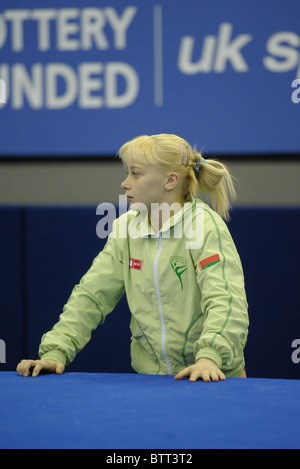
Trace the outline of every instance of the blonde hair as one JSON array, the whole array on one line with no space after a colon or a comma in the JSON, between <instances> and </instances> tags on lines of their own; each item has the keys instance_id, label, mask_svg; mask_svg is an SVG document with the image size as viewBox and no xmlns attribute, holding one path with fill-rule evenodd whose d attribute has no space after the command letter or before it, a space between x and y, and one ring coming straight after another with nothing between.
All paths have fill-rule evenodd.
<instances>
[{"instance_id":1,"label":"blonde hair","mask_svg":"<svg viewBox=\"0 0 300 469\"><path fill-rule=\"evenodd\" d=\"M171 172L177 172L181 178L182 182L182 190L184 198L187 199L191 195L195 198L197 191L207 192L210 197L212 206L217 213L222 217L227 220L229 219L229 213L231 206L231 201L235 196L235 191L231 175L224 164L214 159L204 159L200 152L193 148L182 138L173 134L159 134L155 135L143 135L135 138L124 144L120 149L118 155L127 167L133 161L145 165L152 165L156 167L167 174Z\"/></svg>"}]
</instances>

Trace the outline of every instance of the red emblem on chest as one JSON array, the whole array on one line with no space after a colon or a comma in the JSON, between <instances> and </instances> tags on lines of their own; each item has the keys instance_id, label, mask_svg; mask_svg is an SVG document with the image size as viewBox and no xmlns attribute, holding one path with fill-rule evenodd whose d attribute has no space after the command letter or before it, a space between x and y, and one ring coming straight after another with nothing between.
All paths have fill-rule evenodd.
<instances>
[{"instance_id":1,"label":"red emblem on chest","mask_svg":"<svg viewBox=\"0 0 300 469\"><path fill-rule=\"evenodd\" d=\"M143 260L132 258L130 258L129 263L129 267L133 269L140 270L141 270L142 266Z\"/></svg>"}]
</instances>

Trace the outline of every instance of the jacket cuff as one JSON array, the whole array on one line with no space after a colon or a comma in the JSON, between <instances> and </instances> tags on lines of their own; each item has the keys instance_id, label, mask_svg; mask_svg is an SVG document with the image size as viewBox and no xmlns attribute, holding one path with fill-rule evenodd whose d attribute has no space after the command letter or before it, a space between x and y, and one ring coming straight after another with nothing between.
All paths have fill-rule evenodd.
<instances>
[{"instance_id":1,"label":"jacket cuff","mask_svg":"<svg viewBox=\"0 0 300 469\"><path fill-rule=\"evenodd\" d=\"M217 364L218 368L220 368L221 370L222 364L222 359L219 353L214 349L210 347L204 347L206 348L201 348L196 355L195 359L196 361L201 358L207 358L212 360Z\"/></svg>"},{"instance_id":2,"label":"jacket cuff","mask_svg":"<svg viewBox=\"0 0 300 469\"><path fill-rule=\"evenodd\" d=\"M43 354L40 353L40 359L46 360L53 360L59 363L61 363L65 366L67 361L66 358L65 354L59 350L52 350Z\"/></svg>"}]
</instances>

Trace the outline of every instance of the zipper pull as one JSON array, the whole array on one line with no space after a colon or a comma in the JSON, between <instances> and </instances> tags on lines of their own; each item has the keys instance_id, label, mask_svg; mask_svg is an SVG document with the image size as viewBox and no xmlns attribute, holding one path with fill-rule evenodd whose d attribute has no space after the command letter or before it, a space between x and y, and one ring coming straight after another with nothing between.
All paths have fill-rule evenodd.
<instances>
[{"instance_id":1,"label":"zipper pull","mask_svg":"<svg viewBox=\"0 0 300 469\"><path fill-rule=\"evenodd\" d=\"M158 233L158 235L156 241L156 245L155 245L157 249L158 245L159 241L160 241L161 233Z\"/></svg>"}]
</instances>

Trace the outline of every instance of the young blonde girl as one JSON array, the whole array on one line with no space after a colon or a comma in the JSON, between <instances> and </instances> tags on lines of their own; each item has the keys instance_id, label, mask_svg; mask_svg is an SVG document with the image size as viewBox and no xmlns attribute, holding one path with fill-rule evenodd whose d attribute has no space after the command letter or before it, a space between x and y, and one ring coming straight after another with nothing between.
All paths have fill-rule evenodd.
<instances>
[{"instance_id":1,"label":"young blonde girl","mask_svg":"<svg viewBox=\"0 0 300 469\"><path fill-rule=\"evenodd\" d=\"M40 360L22 360L16 369L22 376L28 376L31 370L34 377L44 370L61 373L91 338L91 333L113 309L125 291L131 313L131 356L133 369L138 373L155 374L173 374L177 380L187 376L191 382L200 378L205 381L223 380L228 376L245 376L244 349L248 332L248 315L243 273L241 263L233 241L223 219L228 220L231 200L236 196L231 176L223 164L212 159L205 159L182 138L171 134L140 136L124 144L118 151L128 174L122 185L130 205L130 210L115 221L112 232L103 251L97 256L89 270L74 289L57 324L43 336L39 350ZM209 194L212 208L195 197L201 191ZM190 243L190 233L195 233L194 226L202 233L196 244Z\"/></svg>"}]
</instances>

